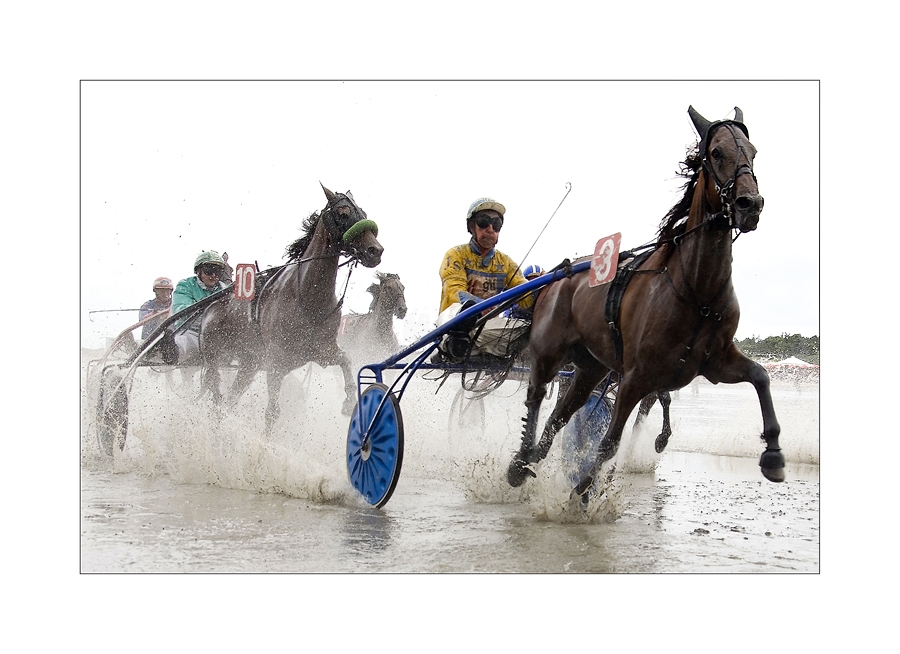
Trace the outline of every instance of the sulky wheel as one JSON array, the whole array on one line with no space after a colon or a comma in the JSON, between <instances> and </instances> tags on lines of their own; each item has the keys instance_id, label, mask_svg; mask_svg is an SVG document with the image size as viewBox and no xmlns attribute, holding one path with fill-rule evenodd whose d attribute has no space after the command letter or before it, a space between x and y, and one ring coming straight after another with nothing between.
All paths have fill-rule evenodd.
<instances>
[{"instance_id":1,"label":"sulky wheel","mask_svg":"<svg viewBox=\"0 0 900 654\"><path fill-rule=\"evenodd\" d=\"M102 452L112 457L114 444L118 445L120 451L124 449L128 424L128 401L127 392L124 384L119 384L121 377L112 370L107 370L102 374L97 410L97 427L98 443Z\"/></svg>"},{"instance_id":2,"label":"sulky wheel","mask_svg":"<svg viewBox=\"0 0 900 654\"><path fill-rule=\"evenodd\" d=\"M398 399L382 384L372 384L362 394L357 407L351 418L347 442L347 463L350 482L369 504L379 508L388 502L395 488L400 474L403 455L403 422ZM368 440L364 443L366 432L371 422Z\"/></svg>"}]
</instances>

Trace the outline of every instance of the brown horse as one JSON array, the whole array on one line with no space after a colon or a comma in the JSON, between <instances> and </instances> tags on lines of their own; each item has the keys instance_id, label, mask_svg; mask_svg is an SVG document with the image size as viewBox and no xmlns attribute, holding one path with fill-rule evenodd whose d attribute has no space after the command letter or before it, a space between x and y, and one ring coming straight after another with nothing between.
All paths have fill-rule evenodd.
<instances>
[{"instance_id":1,"label":"brown horse","mask_svg":"<svg viewBox=\"0 0 900 654\"><path fill-rule=\"evenodd\" d=\"M265 414L267 432L279 414L279 394L283 379L291 371L313 361L323 367L338 365L343 371L346 395L342 411L349 416L355 403L356 389L348 358L336 343L341 303L336 297L335 290L339 256L345 255L369 268L379 265L383 249L377 240L377 227L356 203L349 191L345 194L333 193L322 186L328 201L323 211L311 214L304 222L304 235L287 248L288 264L263 277L253 302L239 300L229 295L209 306L203 314L200 342L205 369L204 390L210 390L216 403L221 402L219 366L237 359L240 367L229 391L229 400L236 400L245 390L259 370L266 369L268 404Z\"/></svg>"},{"instance_id":2,"label":"brown horse","mask_svg":"<svg viewBox=\"0 0 900 654\"><path fill-rule=\"evenodd\" d=\"M732 341L739 321L739 307L732 284L732 230L755 231L763 205L752 166L757 149L750 142L740 109L735 107L735 119L709 122L690 107L688 112L701 138L696 150L688 154L680 173L687 178L682 199L672 208L662 222L653 251L635 273L622 298L618 334L608 327L604 309L610 285L589 286L589 274L576 274L545 287L535 306L531 331L532 366L526 403L527 413L521 447L508 468L508 482L516 487L535 474L530 466L546 457L555 435L611 369L622 374L609 429L601 444L593 466L572 492L584 501L603 464L616 454L625 423L636 404L651 393L679 389L701 374L713 383L751 382L758 394L763 420L763 434L766 448L760 459L761 473L772 482L784 481L784 459L778 444L780 428L775 415L766 370L742 354ZM539 443L535 444L536 420L546 385L561 367L571 362L577 367L572 384L548 418Z\"/></svg>"},{"instance_id":3,"label":"brown horse","mask_svg":"<svg viewBox=\"0 0 900 654\"><path fill-rule=\"evenodd\" d=\"M398 352L400 348L394 329L393 318L404 319L408 311L405 296L405 288L397 274L376 272L378 282L370 285L367 290L373 297L367 314L351 314L343 317L344 325L338 337L338 345L355 360L364 356L368 359L364 363L378 361Z\"/></svg>"}]
</instances>

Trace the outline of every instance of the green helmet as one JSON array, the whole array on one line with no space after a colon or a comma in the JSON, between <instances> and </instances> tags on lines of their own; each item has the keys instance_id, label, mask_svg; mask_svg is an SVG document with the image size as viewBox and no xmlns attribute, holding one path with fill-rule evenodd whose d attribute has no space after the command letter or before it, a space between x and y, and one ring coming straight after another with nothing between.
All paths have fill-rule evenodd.
<instances>
[{"instance_id":1,"label":"green helmet","mask_svg":"<svg viewBox=\"0 0 900 654\"><path fill-rule=\"evenodd\" d=\"M226 263L223 258L218 252L210 250L202 252L196 259L194 265L194 271L197 272L201 265L206 264L215 264L221 266L224 270Z\"/></svg>"}]
</instances>

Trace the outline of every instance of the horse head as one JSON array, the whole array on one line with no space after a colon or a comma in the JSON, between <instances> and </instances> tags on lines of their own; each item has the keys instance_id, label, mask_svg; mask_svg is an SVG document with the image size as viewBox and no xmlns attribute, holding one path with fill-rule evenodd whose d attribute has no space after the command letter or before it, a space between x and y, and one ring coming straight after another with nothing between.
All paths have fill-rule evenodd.
<instances>
[{"instance_id":1,"label":"horse head","mask_svg":"<svg viewBox=\"0 0 900 654\"><path fill-rule=\"evenodd\" d=\"M742 111L735 106L735 120L709 121L704 118L691 106L688 111L691 119L700 137L700 153L703 171L706 175L706 191L707 203L716 213L725 217L729 227L736 227L742 232L756 230L765 199L760 195L753 169L756 149L749 140L749 132L744 124Z\"/></svg>"},{"instance_id":2,"label":"horse head","mask_svg":"<svg viewBox=\"0 0 900 654\"><path fill-rule=\"evenodd\" d=\"M361 263L364 267L372 268L380 264L383 248L377 239L378 228L374 221L369 220L366 214L356 203L349 190L346 194L334 193L322 186L329 203L321 214L327 229L332 238L339 242L341 251Z\"/></svg>"},{"instance_id":3,"label":"horse head","mask_svg":"<svg viewBox=\"0 0 900 654\"><path fill-rule=\"evenodd\" d=\"M405 298L405 286L400 282L398 274L375 272L380 283L370 285L367 291L372 294L373 300L369 311L374 311L376 305L380 302L390 309L397 318L403 319L407 313L407 306Z\"/></svg>"}]
</instances>

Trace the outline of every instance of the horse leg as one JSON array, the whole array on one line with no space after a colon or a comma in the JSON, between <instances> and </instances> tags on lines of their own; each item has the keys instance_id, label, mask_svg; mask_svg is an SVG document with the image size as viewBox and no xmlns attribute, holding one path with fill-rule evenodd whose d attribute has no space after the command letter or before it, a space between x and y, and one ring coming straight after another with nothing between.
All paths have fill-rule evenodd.
<instances>
[{"instance_id":1,"label":"horse leg","mask_svg":"<svg viewBox=\"0 0 900 654\"><path fill-rule=\"evenodd\" d=\"M341 411L343 415L348 416L352 414L356 404L357 396L357 389L351 367L350 359L342 350L338 350L338 355L337 362L343 374L345 389L345 397Z\"/></svg>"},{"instance_id":2,"label":"horse leg","mask_svg":"<svg viewBox=\"0 0 900 654\"><path fill-rule=\"evenodd\" d=\"M618 390L609 428L599 445L596 459L592 467L572 492L572 497L580 495L582 504L586 504L588 500L588 491L592 485L603 464L613 458L617 452L625 425L631 412L642 396L635 392L628 384L624 378Z\"/></svg>"},{"instance_id":3,"label":"horse leg","mask_svg":"<svg viewBox=\"0 0 900 654\"><path fill-rule=\"evenodd\" d=\"M668 391L658 391L656 396L659 400L663 413L663 424L661 433L657 437L655 441L655 452L662 453L667 445L668 441L672 434L670 423L669 409L671 402L671 397Z\"/></svg>"},{"instance_id":4,"label":"horse leg","mask_svg":"<svg viewBox=\"0 0 900 654\"><path fill-rule=\"evenodd\" d=\"M657 399L656 395L652 394L644 397L641 401L639 406L638 413L633 426L633 431L636 431L640 425L647 416L655 403Z\"/></svg>"},{"instance_id":5,"label":"horse leg","mask_svg":"<svg viewBox=\"0 0 900 654\"><path fill-rule=\"evenodd\" d=\"M265 413L266 434L269 435L273 426L280 414L280 391L283 380L287 373L273 366L266 371L268 399L268 403Z\"/></svg>"},{"instance_id":6,"label":"horse leg","mask_svg":"<svg viewBox=\"0 0 900 654\"><path fill-rule=\"evenodd\" d=\"M672 433L671 431L669 415L669 407L671 403L671 395L666 391L659 391L659 392L645 396L641 401L638 409L638 413L632 431L636 431L641 423L649 413L656 401L659 400L663 413L663 423L662 430L655 440L655 450L658 454L663 452Z\"/></svg>"},{"instance_id":7,"label":"horse leg","mask_svg":"<svg viewBox=\"0 0 900 654\"><path fill-rule=\"evenodd\" d=\"M249 363L241 362L237 372L228 392L228 399L230 404L235 405L252 381L260 367L254 363Z\"/></svg>"},{"instance_id":8,"label":"horse leg","mask_svg":"<svg viewBox=\"0 0 900 654\"><path fill-rule=\"evenodd\" d=\"M770 481L778 483L784 481L784 458L779 445L780 426L776 418L770 390L769 376L763 367L745 356L732 344L726 354L722 364L708 370L703 374L712 382L737 383L749 381L754 387L758 395L763 421L763 431L760 438L766 443L766 448L761 456L759 464L764 477Z\"/></svg>"},{"instance_id":9,"label":"horse leg","mask_svg":"<svg viewBox=\"0 0 900 654\"><path fill-rule=\"evenodd\" d=\"M198 399L202 398L208 391L210 393L216 412L218 412L222 401L222 395L220 389L221 378L218 366L218 356L219 350L216 342L212 339L207 338L205 334L201 336L201 365L200 363L201 380L200 389L198 395Z\"/></svg>"},{"instance_id":10,"label":"horse leg","mask_svg":"<svg viewBox=\"0 0 900 654\"><path fill-rule=\"evenodd\" d=\"M214 405L218 407L221 403L222 399L222 395L220 389L220 385L221 379L218 366L207 363L201 370L201 386L198 397L202 398L206 392L210 393Z\"/></svg>"},{"instance_id":11,"label":"horse leg","mask_svg":"<svg viewBox=\"0 0 900 654\"><path fill-rule=\"evenodd\" d=\"M551 447L556 433L565 425L577 409L584 405L593 390L607 372L604 368L576 368L573 381L566 391L565 395L560 397L543 430L540 442L535 446L534 441L537 415L546 390L546 382L534 385L535 375L530 381L526 404L528 411L522 445L510 465L508 472L508 482L514 487L521 485L528 476L536 477L532 469L526 466L543 460Z\"/></svg>"},{"instance_id":12,"label":"horse leg","mask_svg":"<svg viewBox=\"0 0 900 654\"><path fill-rule=\"evenodd\" d=\"M566 425L573 414L585 404L593 391L609 371L600 365L582 368L577 366L571 385L564 396L558 401L544 427L541 439L536 448L537 462L546 457L553 443L556 433Z\"/></svg>"},{"instance_id":13,"label":"horse leg","mask_svg":"<svg viewBox=\"0 0 900 654\"><path fill-rule=\"evenodd\" d=\"M526 480L527 476L535 477L537 475L527 466L534 461L534 445L536 429L536 424L541 404L546 394L547 382L536 381L533 374L529 381L525 404L527 409L526 415L523 419L524 425L521 445L519 450L514 456L509 466L507 474L508 483L513 487L518 487Z\"/></svg>"}]
</instances>

